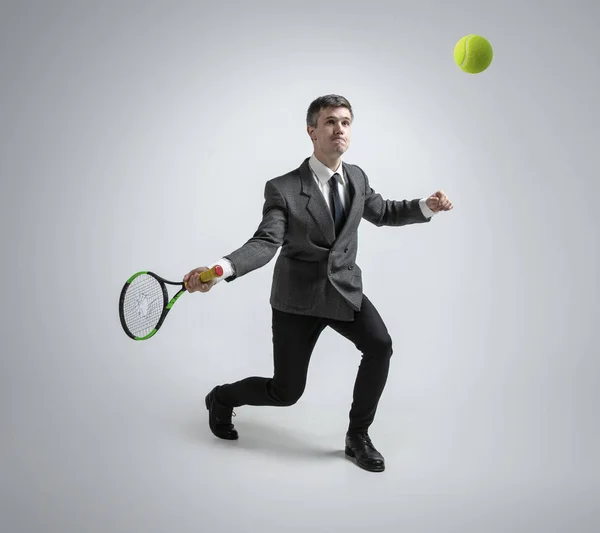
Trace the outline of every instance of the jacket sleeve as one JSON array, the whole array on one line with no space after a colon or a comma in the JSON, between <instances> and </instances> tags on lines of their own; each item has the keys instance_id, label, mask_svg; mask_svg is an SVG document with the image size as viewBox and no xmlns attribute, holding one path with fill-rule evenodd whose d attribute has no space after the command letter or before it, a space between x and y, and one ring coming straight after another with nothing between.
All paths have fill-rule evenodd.
<instances>
[{"instance_id":1,"label":"jacket sleeve","mask_svg":"<svg viewBox=\"0 0 600 533\"><path fill-rule=\"evenodd\" d=\"M234 274L224 280L229 282L265 265L272 259L283 242L287 226L287 210L285 200L272 179L271 180L266 183L264 193L264 202L262 212L262 219L253 236L242 246L224 257L233 265Z\"/></svg>"},{"instance_id":2,"label":"jacket sleeve","mask_svg":"<svg viewBox=\"0 0 600 533\"><path fill-rule=\"evenodd\" d=\"M400 226L417 223L429 222L431 218L424 215L420 205L421 199L405 200L398 201L394 200L386 200L370 186L366 173L360 169L364 177L365 183L365 196L364 209L362 217L366 220L379 227L384 226Z\"/></svg>"}]
</instances>

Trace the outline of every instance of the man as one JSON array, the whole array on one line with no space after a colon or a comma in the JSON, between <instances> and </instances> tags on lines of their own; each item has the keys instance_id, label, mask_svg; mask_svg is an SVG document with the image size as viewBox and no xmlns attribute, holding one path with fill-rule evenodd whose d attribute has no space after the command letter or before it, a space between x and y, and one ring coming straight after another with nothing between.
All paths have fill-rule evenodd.
<instances>
[{"instance_id":1,"label":"man","mask_svg":"<svg viewBox=\"0 0 600 533\"><path fill-rule=\"evenodd\" d=\"M230 282L268 263L282 246L274 271L270 300L272 312L274 370L273 377L250 377L234 383L217 386L206 396L210 430L221 439L237 439L239 434L231 422L233 408L244 405L290 406L297 402L304 392L309 362L314 347L323 329L330 327L354 343L363 355L356 378L345 443L345 454L362 468L372 471L384 471L384 459L373 445L368 433L387 379L393 344L382 318L362 290L361 270L355 262L357 251L357 230L362 217L377 226L397 226L428 222L436 212L450 210L454 207L442 190L425 199L396 201L385 200L371 188L368 177L358 166L342 162L342 156L349 147L353 110L346 98L336 95L327 95L312 101L307 114L307 130L315 152L295 170L266 182L262 219L252 238L239 248L212 265L195 269L184 276L188 292L208 292L219 279L203 283L198 274L219 263L225 271L220 279Z\"/></svg>"}]
</instances>

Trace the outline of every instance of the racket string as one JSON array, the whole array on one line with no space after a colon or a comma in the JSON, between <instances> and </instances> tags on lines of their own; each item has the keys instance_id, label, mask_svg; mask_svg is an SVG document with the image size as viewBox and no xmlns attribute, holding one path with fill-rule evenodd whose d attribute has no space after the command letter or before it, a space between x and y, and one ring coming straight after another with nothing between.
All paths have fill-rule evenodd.
<instances>
[{"instance_id":1,"label":"racket string","mask_svg":"<svg viewBox=\"0 0 600 533\"><path fill-rule=\"evenodd\" d=\"M125 322L130 332L137 337L143 337L150 333L157 325L163 312L165 305L165 301L163 287L157 279L147 274L144 274L137 277L130 283L125 295L123 305L123 313Z\"/></svg>"}]
</instances>

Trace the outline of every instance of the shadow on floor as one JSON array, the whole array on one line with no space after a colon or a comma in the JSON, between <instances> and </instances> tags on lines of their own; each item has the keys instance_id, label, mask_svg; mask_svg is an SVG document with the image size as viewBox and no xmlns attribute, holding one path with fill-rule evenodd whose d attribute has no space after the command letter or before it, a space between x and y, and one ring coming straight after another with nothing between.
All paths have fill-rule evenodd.
<instances>
[{"instance_id":1,"label":"shadow on floor","mask_svg":"<svg viewBox=\"0 0 600 533\"><path fill-rule=\"evenodd\" d=\"M197 416L187 420L183 429L186 437L196 442L212 446L228 446L232 448L272 455L294 458L330 459L337 458L345 458L344 449L344 435L342 434L337 448L326 445L331 442L331 438L323 435L277 426L275 422L269 423L246 419L238 422L234 417L233 421L239 434L239 439L234 441L220 439L213 435L208 426L207 418L201 416L200 420Z\"/></svg>"}]
</instances>

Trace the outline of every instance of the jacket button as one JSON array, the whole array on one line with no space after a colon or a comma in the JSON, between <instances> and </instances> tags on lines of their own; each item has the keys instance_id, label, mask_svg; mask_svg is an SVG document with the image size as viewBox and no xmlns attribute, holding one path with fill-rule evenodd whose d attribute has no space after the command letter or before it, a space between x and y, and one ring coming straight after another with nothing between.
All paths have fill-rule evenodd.
<instances>
[{"instance_id":1,"label":"jacket button","mask_svg":"<svg viewBox=\"0 0 600 533\"><path fill-rule=\"evenodd\" d=\"M347 248L345 248L344 252L347 253L349 249Z\"/></svg>"},{"instance_id":2,"label":"jacket button","mask_svg":"<svg viewBox=\"0 0 600 533\"><path fill-rule=\"evenodd\" d=\"M347 269L352 270L353 268L353 266L351 265L347 267L349 268Z\"/></svg>"}]
</instances>

